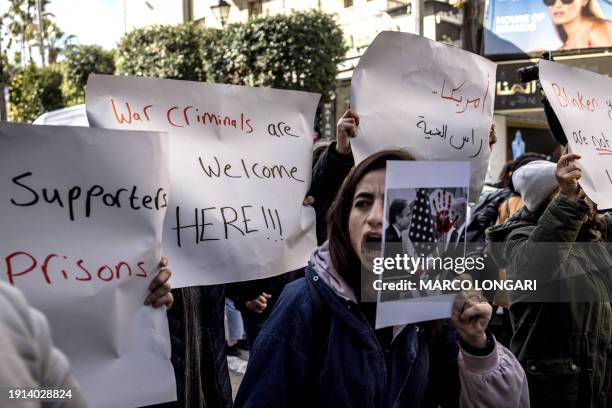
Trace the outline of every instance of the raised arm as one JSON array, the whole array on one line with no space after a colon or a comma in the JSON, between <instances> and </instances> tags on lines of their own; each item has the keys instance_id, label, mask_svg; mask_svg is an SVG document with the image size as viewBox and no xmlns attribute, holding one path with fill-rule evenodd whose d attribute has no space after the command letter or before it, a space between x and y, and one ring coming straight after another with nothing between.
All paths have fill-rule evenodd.
<instances>
[{"instance_id":1,"label":"raised arm","mask_svg":"<svg viewBox=\"0 0 612 408\"><path fill-rule=\"evenodd\" d=\"M313 169L311 188L308 195L314 197L314 202L313 207L316 213L317 229L317 241L322 244L326 236L326 227L325 218L327 210L333 201L344 179L354 165L354 161L350 143L350 139L355 137L359 119L358 115L348 109L337 123L337 141L330 144L320 157Z\"/></svg>"}]
</instances>

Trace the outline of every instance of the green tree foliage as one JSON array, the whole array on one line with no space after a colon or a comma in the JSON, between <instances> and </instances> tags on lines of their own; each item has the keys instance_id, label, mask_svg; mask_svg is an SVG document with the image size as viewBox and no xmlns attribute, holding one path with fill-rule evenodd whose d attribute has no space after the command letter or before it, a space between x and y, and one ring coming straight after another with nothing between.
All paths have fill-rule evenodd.
<instances>
[{"instance_id":1,"label":"green tree foliage","mask_svg":"<svg viewBox=\"0 0 612 408\"><path fill-rule=\"evenodd\" d=\"M194 23L171 26L151 26L131 31L122 38L114 54L115 70L112 55L96 46L68 46L64 51L65 60L61 64L61 75L56 68L44 69L29 66L21 70L12 80L10 94L11 107L9 117L18 121L30 121L43 112L61 108L66 101L70 105L83 102L85 84L90 73L102 73L165 78L281 88L322 93L324 102L334 89L337 65L345 55L342 31L331 16L314 11L257 18L243 24L231 25L222 30L206 29ZM29 0L10 0L17 3Z\"/></svg>"},{"instance_id":2,"label":"green tree foliage","mask_svg":"<svg viewBox=\"0 0 612 408\"><path fill-rule=\"evenodd\" d=\"M43 30L40 34L43 48L41 53L40 46L38 13L35 0L8 0L8 9L0 18L7 28L7 39L5 47L14 52L15 65L34 64L34 53L33 49L38 48L37 56L44 55L44 60L49 64L55 63L64 46L72 40L74 36L65 34L57 25L54 20L55 16L46 9L51 0L40 0Z\"/></svg>"},{"instance_id":3,"label":"green tree foliage","mask_svg":"<svg viewBox=\"0 0 612 408\"><path fill-rule=\"evenodd\" d=\"M231 25L216 35L213 42L204 42L203 52L207 77L213 82L260 86L309 91L321 93L325 101L330 91L334 90L337 65L345 55L346 49L343 42L343 34L341 29L331 16L315 11L309 11L283 15L256 18L244 24Z\"/></svg>"},{"instance_id":4,"label":"green tree foliage","mask_svg":"<svg viewBox=\"0 0 612 408\"><path fill-rule=\"evenodd\" d=\"M206 37L206 31L194 22L180 25L155 25L137 29L130 32L121 39L117 51L117 74L122 75L127 75L200 81L205 79L203 75L203 64L201 56L201 46Z\"/></svg>"},{"instance_id":5,"label":"green tree foliage","mask_svg":"<svg viewBox=\"0 0 612 408\"><path fill-rule=\"evenodd\" d=\"M13 76L10 83L9 90L9 120L17 122L31 122L37 117L43 113L64 107L64 99L60 88L62 80L62 76L56 67L47 67L39 68L33 65L28 65Z\"/></svg>"},{"instance_id":6,"label":"green tree foliage","mask_svg":"<svg viewBox=\"0 0 612 408\"><path fill-rule=\"evenodd\" d=\"M58 57L66 48L71 46L71 42L76 38L74 35L68 35L61 30L55 22L49 20L44 27L44 43L45 45L47 62L49 65L57 63Z\"/></svg>"},{"instance_id":7,"label":"green tree foliage","mask_svg":"<svg viewBox=\"0 0 612 408\"><path fill-rule=\"evenodd\" d=\"M85 102L85 88L89 74L114 74L115 70L115 66L113 53L95 45L73 45L67 47L63 53L64 58L61 64L61 70L63 78L62 91L68 107Z\"/></svg>"},{"instance_id":8,"label":"green tree foliage","mask_svg":"<svg viewBox=\"0 0 612 408\"><path fill-rule=\"evenodd\" d=\"M244 24L233 24L222 30L204 29L193 23L173 26L152 26L132 31L121 39L117 54L117 74L191 80L254 86L261 86L308 91L322 93L325 99L334 88L337 65L346 53L341 29L331 16L315 11L255 18Z\"/></svg>"},{"instance_id":9,"label":"green tree foliage","mask_svg":"<svg viewBox=\"0 0 612 408\"><path fill-rule=\"evenodd\" d=\"M0 63L1 67L0 74L0 83L7 85L10 79L11 74L15 72L15 68L10 62L8 56L4 51L0 55Z\"/></svg>"},{"instance_id":10,"label":"green tree foliage","mask_svg":"<svg viewBox=\"0 0 612 408\"><path fill-rule=\"evenodd\" d=\"M25 55L27 50L28 61L33 64L32 53L32 47L36 37L37 27L35 23L35 14L36 12L34 0L9 0L9 6L7 12L0 17L8 29L8 40L6 47L10 50L16 48L15 61L18 64L25 62Z\"/></svg>"}]
</instances>

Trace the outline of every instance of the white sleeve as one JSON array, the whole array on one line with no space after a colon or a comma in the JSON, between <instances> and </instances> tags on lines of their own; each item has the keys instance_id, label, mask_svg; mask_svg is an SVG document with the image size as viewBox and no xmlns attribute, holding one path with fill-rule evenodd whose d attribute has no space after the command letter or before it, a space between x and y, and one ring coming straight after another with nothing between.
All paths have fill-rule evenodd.
<instances>
[{"instance_id":1,"label":"white sleeve","mask_svg":"<svg viewBox=\"0 0 612 408\"><path fill-rule=\"evenodd\" d=\"M472 356L462 349L459 354L459 373L461 385L460 407L479 408L530 408L529 397L526 374L520 364L512 353L500 344L496 342L494 351L486 356Z\"/></svg>"},{"instance_id":2,"label":"white sleeve","mask_svg":"<svg viewBox=\"0 0 612 408\"><path fill-rule=\"evenodd\" d=\"M47 319L41 312L30 307L24 297L19 290L3 282L0 282L0 386L21 388L26 387L56 387L71 390L72 398L59 402L46 402L44 407L61 408L79 408L87 406L79 387L71 374L69 362L62 352L54 347ZM38 403L20 405L24 407L39 407Z\"/></svg>"}]
</instances>

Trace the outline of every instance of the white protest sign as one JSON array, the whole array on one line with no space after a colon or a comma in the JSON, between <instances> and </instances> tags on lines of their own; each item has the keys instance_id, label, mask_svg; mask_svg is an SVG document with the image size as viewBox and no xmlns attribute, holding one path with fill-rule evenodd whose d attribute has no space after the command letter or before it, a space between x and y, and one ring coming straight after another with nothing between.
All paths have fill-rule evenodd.
<instances>
[{"instance_id":1,"label":"white protest sign","mask_svg":"<svg viewBox=\"0 0 612 408\"><path fill-rule=\"evenodd\" d=\"M488 141L492 122L495 92L496 64L475 54L412 34L386 31L378 35L367 49L354 72L351 85L351 108L361 116L357 136L352 142L352 149L357 163L377 151L390 148L404 148L417 160L466 160L471 162L470 201L477 201L484 184L490 152Z\"/></svg>"},{"instance_id":2,"label":"white protest sign","mask_svg":"<svg viewBox=\"0 0 612 408\"><path fill-rule=\"evenodd\" d=\"M310 183L311 174L313 122L319 95L301 92L171 80L91 75L87 87L87 114L91 126L118 129L145 130L161 130L170 132L170 172L172 191L163 235L164 253L169 257L174 269L173 284L177 287L214 284L262 278L290 271L305 266L316 243L313 209L302 205Z\"/></svg>"},{"instance_id":3,"label":"white protest sign","mask_svg":"<svg viewBox=\"0 0 612 408\"><path fill-rule=\"evenodd\" d=\"M23 125L0 123L0 178L2 226L0 230L0 277L22 290L30 303L44 313L49 320L54 342L68 357L86 399L91 407L135 407L176 400L174 372L170 362L170 345L166 312L142 304L148 293L148 286L156 273L161 255L161 235L169 189L167 134L148 132L126 132L75 127Z\"/></svg>"},{"instance_id":4,"label":"white protest sign","mask_svg":"<svg viewBox=\"0 0 612 408\"><path fill-rule=\"evenodd\" d=\"M612 208L612 131L612 79L592 72L545 60L540 60L539 65L540 82L550 103L564 130L571 152L578 154L582 157L578 162L582 169L582 176L579 182L581 187L592 201L597 203L600 209Z\"/></svg>"},{"instance_id":5,"label":"white protest sign","mask_svg":"<svg viewBox=\"0 0 612 408\"><path fill-rule=\"evenodd\" d=\"M466 220L467 200L470 178L470 163L465 161L460 162L404 161L388 161L385 178L384 259L400 260L399 264L386 263L384 268L373 269L377 280L374 285L378 297L376 328L400 325L450 317L455 295L443 293L444 282L457 277L456 271L464 272L462 260L458 260L458 256L465 255L465 243L461 235L461 229ZM391 207L402 208L402 212L392 211ZM393 235L392 228L399 232Z\"/></svg>"}]
</instances>

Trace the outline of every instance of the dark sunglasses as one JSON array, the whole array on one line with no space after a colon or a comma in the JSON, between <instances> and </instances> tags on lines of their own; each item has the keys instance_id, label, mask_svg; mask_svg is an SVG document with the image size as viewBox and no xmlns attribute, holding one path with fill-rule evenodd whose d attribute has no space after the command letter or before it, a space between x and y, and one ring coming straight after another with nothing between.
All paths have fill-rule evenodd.
<instances>
[{"instance_id":1,"label":"dark sunglasses","mask_svg":"<svg viewBox=\"0 0 612 408\"><path fill-rule=\"evenodd\" d=\"M549 7L554 5L556 1L557 0L543 0L544 4ZM573 3L575 1L573 0L561 0L564 5L568 5Z\"/></svg>"}]
</instances>

